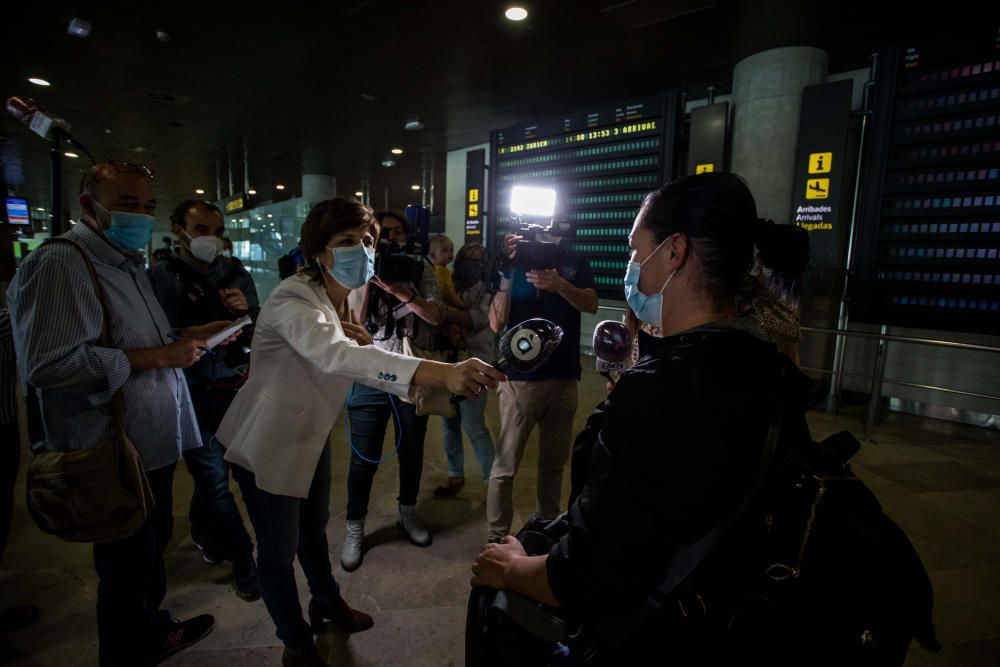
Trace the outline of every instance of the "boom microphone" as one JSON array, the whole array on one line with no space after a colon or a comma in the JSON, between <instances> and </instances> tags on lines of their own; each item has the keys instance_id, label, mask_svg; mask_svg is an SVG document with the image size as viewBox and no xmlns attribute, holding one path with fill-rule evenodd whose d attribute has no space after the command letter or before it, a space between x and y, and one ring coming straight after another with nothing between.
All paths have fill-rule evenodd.
<instances>
[{"instance_id":1,"label":"boom microphone","mask_svg":"<svg viewBox=\"0 0 1000 667\"><path fill-rule=\"evenodd\" d=\"M6 110L12 116L28 126L34 132L44 138L49 138L53 132L68 134L70 130L70 126L68 122L48 112L33 99L14 96L9 98L6 103Z\"/></svg>"},{"instance_id":2,"label":"boom microphone","mask_svg":"<svg viewBox=\"0 0 1000 667\"><path fill-rule=\"evenodd\" d=\"M596 359L596 370L602 375L611 380L611 372L621 372L628 367L628 361L631 355L632 336L626 325L621 322L610 320L606 320L597 324L594 331L592 344Z\"/></svg>"},{"instance_id":3,"label":"boom microphone","mask_svg":"<svg viewBox=\"0 0 1000 667\"><path fill-rule=\"evenodd\" d=\"M494 368L505 373L512 368L523 373L529 373L541 367L562 341L564 330L547 319L533 318L519 323L508 330L499 342L499 358L492 364ZM450 400L454 405L464 400L465 396L453 395Z\"/></svg>"}]
</instances>

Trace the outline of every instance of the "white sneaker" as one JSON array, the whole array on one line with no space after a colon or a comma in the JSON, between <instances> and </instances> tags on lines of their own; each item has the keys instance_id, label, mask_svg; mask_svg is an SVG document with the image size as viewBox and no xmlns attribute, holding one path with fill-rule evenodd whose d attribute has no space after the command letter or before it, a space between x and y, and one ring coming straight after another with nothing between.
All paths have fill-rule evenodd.
<instances>
[{"instance_id":1,"label":"white sneaker","mask_svg":"<svg viewBox=\"0 0 1000 667\"><path fill-rule=\"evenodd\" d=\"M344 569L349 572L356 570L360 565L362 561L362 544L364 536L364 531L365 519L354 521L348 520L346 524L346 532L342 549L341 558L341 563Z\"/></svg>"},{"instance_id":2,"label":"white sneaker","mask_svg":"<svg viewBox=\"0 0 1000 667\"><path fill-rule=\"evenodd\" d=\"M432 541L429 531L416 519L415 512L415 505L399 505L399 518L397 522L398 528L405 534L414 545L422 547L426 547L430 545Z\"/></svg>"}]
</instances>

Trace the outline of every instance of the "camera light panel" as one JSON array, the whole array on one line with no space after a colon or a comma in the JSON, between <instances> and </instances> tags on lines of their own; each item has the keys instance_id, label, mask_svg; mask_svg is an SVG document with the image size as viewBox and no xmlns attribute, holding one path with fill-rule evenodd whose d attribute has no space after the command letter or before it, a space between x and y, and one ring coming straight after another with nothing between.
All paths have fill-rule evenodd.
<instances>
[{"instance_id":1,"label":"camera light panel","mask_svg":"<svg viewBox=\"0 0 1000 667\"><path fill-rule=\"evenodd\" d=\"M515 185L511 189L510 210L514 213L530 217L551 218L555 214L556 194L555 189Z\"/></svg>"}]
</instances>

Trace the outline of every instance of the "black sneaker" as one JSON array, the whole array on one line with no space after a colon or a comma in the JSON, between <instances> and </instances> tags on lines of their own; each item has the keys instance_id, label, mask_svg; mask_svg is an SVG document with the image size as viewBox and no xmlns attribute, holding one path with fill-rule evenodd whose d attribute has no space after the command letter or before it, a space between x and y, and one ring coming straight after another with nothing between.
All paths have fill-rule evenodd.
<instances>
[{"instance_id":1,"label":"black sneaker","mask_svg":"<svg viewBox=\"0 0 1000 667\"><path fill-rule=\"evenodd\" d=\"M203 614L184 621L175 620L159 630L159 639L153 654L153 663L157 664L180 651L189 647L203 639L214 629L214 616L207 614Z\"/></svg>"},{"instance_id":2,"label":"black sneaker","mask_svg":"<svg viewBox=\"0 0 1000 667\"><path fill-rule=\"evenodd\" d=\"M213 565L217 565L223 562L225 559L209 551L192 537L192 543L198 552L199 551L204 561L208 564Z\"/></svg>"},{"instance_id":3,"label":"black sneaker","mask_svg":"<svg viewBox=\"0 0 1000 667\"><path fill-rule=\"evenodd\" d=\"M254 601L260 598L260 590L257 566L252 555L248 553L237 558L233 563L233 575L235 592L242 599L249 601Z\"/></svg>"}]
</instances>

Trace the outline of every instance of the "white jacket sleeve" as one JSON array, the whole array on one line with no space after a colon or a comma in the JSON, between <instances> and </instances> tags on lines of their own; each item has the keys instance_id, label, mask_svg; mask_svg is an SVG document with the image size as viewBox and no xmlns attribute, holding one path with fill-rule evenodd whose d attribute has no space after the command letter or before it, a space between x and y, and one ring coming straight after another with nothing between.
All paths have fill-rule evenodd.
<instances>
[{"instance_id":1,"label":"white jacket sleeve","mask_svg":"<svg viewBox=\"0 0 1000 667\"><path fill-rule=\"evenodd\" d=\"M342 377L405 397L420 359L382 350L371 345L362 346L346 336L338 319L328 320L324 312L307 298L289 290L273 304L268 324L281 336L296 353L323 373Z\"/></svg>"}]
</instances>

